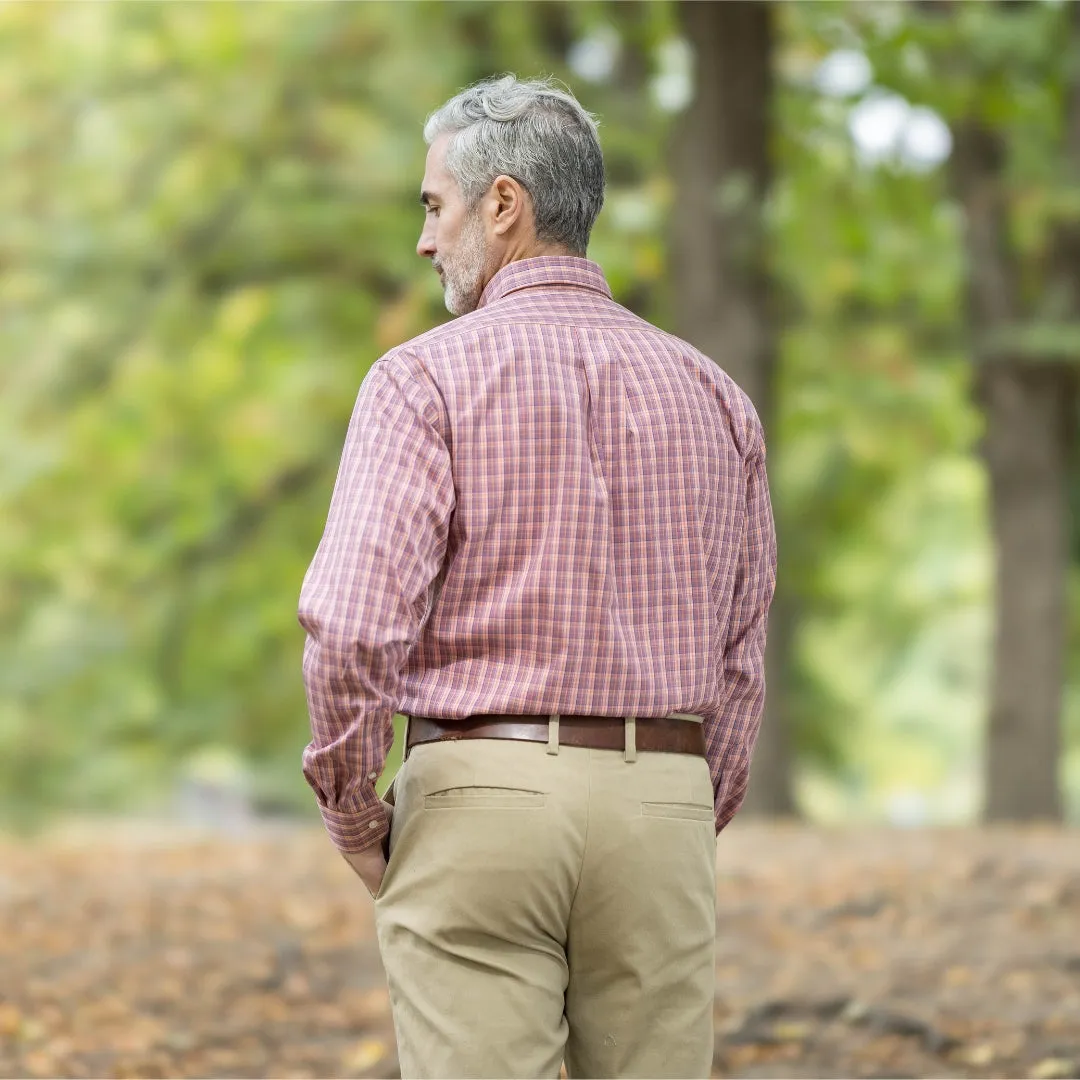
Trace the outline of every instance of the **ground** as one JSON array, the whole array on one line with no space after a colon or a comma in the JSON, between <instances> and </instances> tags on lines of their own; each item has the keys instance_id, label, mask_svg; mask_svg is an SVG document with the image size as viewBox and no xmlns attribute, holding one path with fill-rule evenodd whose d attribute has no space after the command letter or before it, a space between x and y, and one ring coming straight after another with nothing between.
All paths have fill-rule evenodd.
<instances>
[{"instance_id":1,"label":"ground","mask_svg":"<svg viewBox=\"0 0 1080 1080\"><path fill-rule=\"evenodd\" d=\"M32 841L0 840L0 1077L397 1077L390 1007L373 933L372 901L320 829L279 827L222 839L148 825L123 827L82 824ZM719 840L715 1077L1080 1077L1080 832L1047 828L943 831L838 830L734 823Z\"/></svg>"}]
</instances>

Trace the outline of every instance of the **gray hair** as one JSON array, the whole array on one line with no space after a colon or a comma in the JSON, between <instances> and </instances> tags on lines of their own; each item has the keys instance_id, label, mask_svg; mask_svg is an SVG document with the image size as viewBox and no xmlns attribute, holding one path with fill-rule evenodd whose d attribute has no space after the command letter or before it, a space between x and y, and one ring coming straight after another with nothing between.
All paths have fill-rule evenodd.
<instances>
[{"instance_id":1,"label":"gray hair","mask_svg":"<svg viewBox=\"0 0 1080 1080\"><path fill-rule=\"evenodd\" d=\"M538 240L560 243L583 257L591 231L604 201L605 173L595 117L584 109L569 91L558 90L551 79L520 81L510 74L481 81L460 92L429 116L424 127L424 141L429 145L442 134L450 133L445 167L456 181L468 206L474 206L498 175L509 175L521 183L532 199Z\"/></svg>"}]
</instances>

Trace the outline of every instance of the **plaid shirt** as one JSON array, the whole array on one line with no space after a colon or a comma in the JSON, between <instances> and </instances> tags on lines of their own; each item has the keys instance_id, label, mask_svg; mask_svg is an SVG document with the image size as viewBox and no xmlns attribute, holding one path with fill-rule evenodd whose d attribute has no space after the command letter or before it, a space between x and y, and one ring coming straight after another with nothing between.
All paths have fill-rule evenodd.
<instances>
[{"instance_id":1,"label":"plaid shirt","mask_svg":"<svg viewBox=\"0 0 1080 1080\"><path fill-rule=\"evenodd\" d=\"M614 302L600 267L580 257L539 257L511 263L491 278L475 310L393 349L371 367L358 391L324 533L303 583L298 616L307 634L303 667L313 738L303 753L303 767L331 839L345 853L382 843L388 823L375 787L392 742L394 712L458 719L477 713L663 716L676 711L703 716L718 833L742 804L765 697L763 655L776 571L776 547L761 423L748 397L713 361Z\"/></svg>"}]
</instances>

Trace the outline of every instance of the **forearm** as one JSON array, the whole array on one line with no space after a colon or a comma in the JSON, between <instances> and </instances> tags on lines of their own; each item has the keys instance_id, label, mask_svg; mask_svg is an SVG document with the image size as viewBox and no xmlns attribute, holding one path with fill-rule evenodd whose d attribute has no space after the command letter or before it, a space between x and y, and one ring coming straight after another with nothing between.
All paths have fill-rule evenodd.
<instances>
[{"instance_id":1,"label":"forearm","mask_svg":"<svg viewBox=\"0 0 1080 1080\"><path fill-rule=\"evenodd\" d=\"M426 393L423 370L406 355L377 363L364 379L351 418L324 533L300 592L299 621L307 632L303 667L313 737L303 756L303 773L315 793L330 838L344 854L368 850L386 838L388 818L374 789L393 740L392 719L401 695L401 673L431 600L431 588L443 564L455 498L451 458L443 435L443 420L438 402Z\"/></svg>"},{"instance_id":2,"label":"forearm","mask_svg":"<svg viewBox=\"0 0 1080 1080\"><path fill-rule=\"evenodd\" d=\"M761 720L761 707L754 705L751 697L749 707L742 711L727 709L705 710L706 754L713 786L715 827L717 835L731 822L744 801L749 779L750 763Z\"/></svg>"},{"instance_id":3,"label":"forearm","mask_svg":"<svg viewBox=\"0 0 1080 1080\"><path fill-rule=\"evenodd\" d=\"M372 708L343 675L344 662L310 636L305 651L304 676L310 714L312 739L302 754L303 775L315 794L325 827L334 844L344 854L365 851L383 843L389 831L388 813L374 786L384 766L393 736L390 709Z\"/></svg>"},{"instance_id":4,"label":"forearm","mask_svg":"<svg viewBox=\"0 0 1080 1080\"><path fill-rule=\"evenodd\" d=\"M713 783L717 834L733 819L745 797L752 757L764 711L766 685L764 664L768 614L775 589L777 560L775 528L771 508L763 448L746 463L746 516L732 596L721 666L718 676L720 696L713 708L705 710L704 719L707 752Z\"/></svg>"}]
</instances>

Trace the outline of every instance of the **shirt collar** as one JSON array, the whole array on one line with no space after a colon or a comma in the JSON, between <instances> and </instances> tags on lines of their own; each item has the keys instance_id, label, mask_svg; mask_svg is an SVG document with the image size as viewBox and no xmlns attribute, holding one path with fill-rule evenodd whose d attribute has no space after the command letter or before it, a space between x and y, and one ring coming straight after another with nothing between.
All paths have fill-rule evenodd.
<instances>
[{"instance_id":1,"label":"shirt collar","mask_svg":"<svg viewBox=\"0 0 1080 1080\"><path fill-rule=\"evenodd\" d=\"M587 259L573 256L540 256L512 262L499 270L491 279L483 290L478 305L479 309L517 290L538 286L574 286L589 289L612 299L612 294L600 265Z\"/></svg>"}]
</instances>

